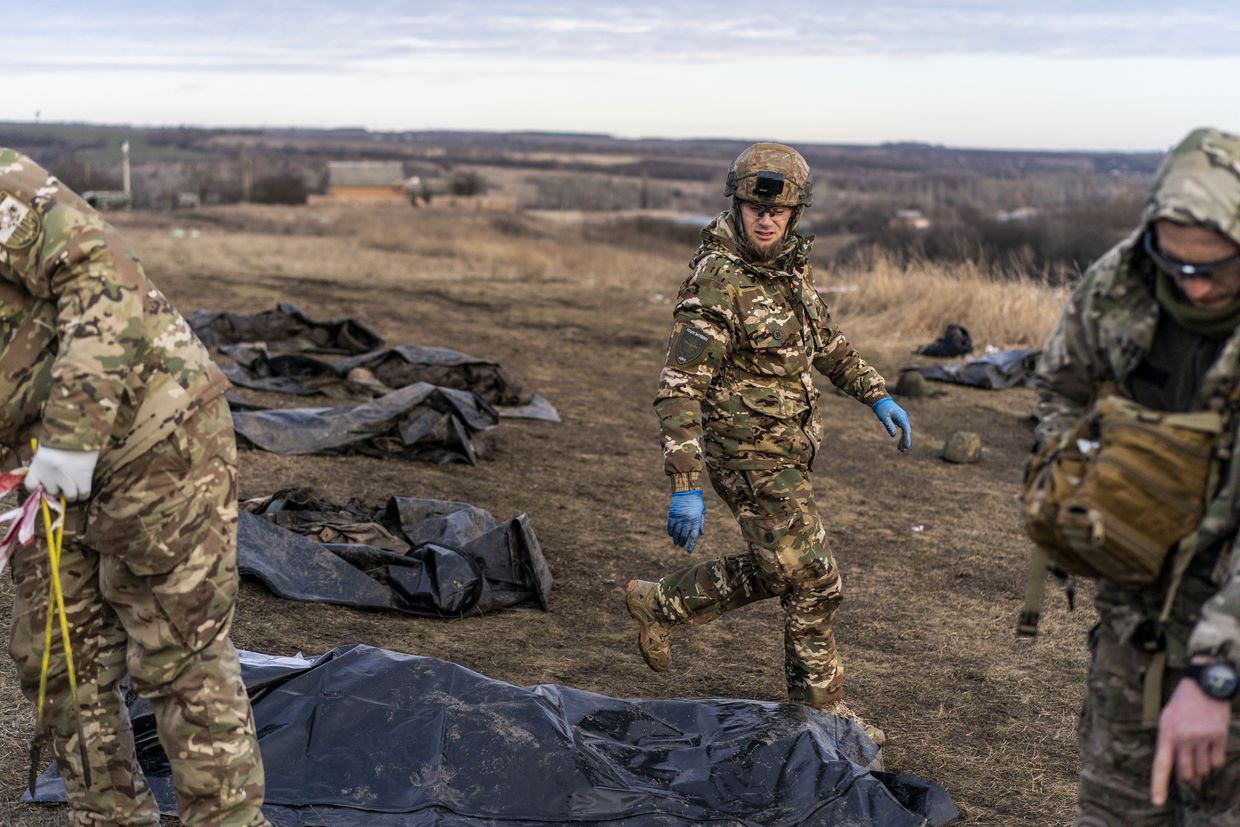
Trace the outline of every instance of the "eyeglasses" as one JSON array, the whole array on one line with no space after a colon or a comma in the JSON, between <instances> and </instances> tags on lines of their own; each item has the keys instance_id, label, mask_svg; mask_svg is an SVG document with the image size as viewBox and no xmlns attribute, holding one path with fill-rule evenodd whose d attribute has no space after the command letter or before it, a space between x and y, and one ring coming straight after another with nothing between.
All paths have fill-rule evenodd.
<instances>
[{"instance_id":1,"label":"eyeglasses","mask_svg":"<svg viewBox=\"0 0 1240 827\"><path fill-rule=\"evenodd\" d=\"M777 219L781 218L788 212L789 208L785 206L771 206L749 201L744 201L744 206L755 213L756 216L760 221L764 216L769 215L773 218Z\"/></svg>"},{"instance_id":2,"label":"eyeglasses","mask_svg":"<svg viewBox=\"0 0 1240 827\"><path fill-rule=\"evenodd\" d=\"M1161 270L1171 276L1186 279L1204 278L1209 280L1217 270L1233 265L1240 264L1240 253L1210 262L1190 264L1169 256L1162 252L1158 245L1155 231L1151 228L1144 233L1142 244L1145 252Z\"/></svg>"}]
</instances>

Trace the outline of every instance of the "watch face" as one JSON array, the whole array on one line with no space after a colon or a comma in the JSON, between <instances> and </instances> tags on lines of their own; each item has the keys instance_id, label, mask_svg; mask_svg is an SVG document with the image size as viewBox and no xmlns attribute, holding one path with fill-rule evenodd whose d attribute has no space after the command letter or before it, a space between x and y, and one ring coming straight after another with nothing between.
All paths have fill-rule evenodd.
<instances>
[{"instance_id":1,"label":"watch face","mask_svg":"<svg viewBox=\"0 0 1240 827\"><path fill-rule=\"evenodd\" d=\"M1204 692L1211 697L1220 700L1228 700L1234 697L1240 684L1235 668L1226 663L1212 663L1202 667L1198 681Z\"/></svg>"}]
</instances>

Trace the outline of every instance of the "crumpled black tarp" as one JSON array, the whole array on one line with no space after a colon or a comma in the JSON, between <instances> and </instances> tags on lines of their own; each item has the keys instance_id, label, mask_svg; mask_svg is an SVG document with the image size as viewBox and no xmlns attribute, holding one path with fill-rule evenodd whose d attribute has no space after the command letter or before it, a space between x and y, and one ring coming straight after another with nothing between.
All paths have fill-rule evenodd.
<instances>
[{"instance_id":1,"label":"crumpled black tarp","mask_svg":"<svg viewBox=\"0 0 1240 827\"><path fill-rule=\"evenodd\" d=\"M877 749L854 723L795 704L721 699L619 700L558 685L519 688L440 660L356 645L338 647L313 660L242 653L242 671L250 692L266 773L266 817L277 827L507 827L583 823L608 827L759 824L774 827L852 826L911 827L947 824L957 812L940 787L912 776L886 776L864 770ZM132 708L140 761L163 812L175 811L167 760L155 734L153 717L141 702ZM53 768L39 779L35 801L64 801L63 786Z\"/></svg>"},{"instance_id":2,"label":"crumpled black tarp","mask_svg":"<svg viewBox=\"0 0 1240 827\"><path fill-rule=\"evenodd\" d=\"M937 357L952 357L964 355L971 353L973 349L971 337L966 328L957 324L948 324L939 338L932 343L919 348L915 352L922 355Z\"/></svg>"},{"instance_id":3,"label":"crumpled black tarp","mask_svg":"<svg viewBox=\"0 0 1240 827\"><path fill-rule=\"evenodd\" d=\"M206 346L213 348L243 342L265 342L272 352L312 352L349 355L364 353L383 347L384 342L381 336L364 322L351 318L317 321L308 317L293 304L280 303L273 309L251 315L200 310L190 314L187 321Z\"/></svg>"},{"instance_id":4,"label":"crumpled black tarp","mask_svg":"<svg viewBox=\"0 0 1240 827\"><path fill-rule=\"evenodd\" d=\"M482 448L474 438L475 433L497 426L500 418L492 407L471 392L439 387L425 383L416 383L391 392L372 401L354 406L280 409L257 409L252 403L232 410L232 416L240 443L282 455L321 453L357 453L444 462L461 461L475 464Z\"/></svg>"},{"instance_id":5,"label":"crumpled black tarp","mask_svg":"<svg viewBox=\"0 0 1240 827\"><path fill-rule=\"evenodd\" d=\"M1037 361L1041 351L1037 349L1012 349L989 354L954 365L913 366L901 369L918 372L928 380L948 382L989 389L1000 389L1032 385Z\"/></svg>"},{"instance_id":6,"label":"crumpled black tarp","mask_svg":"<svg viewBox=\"0 0 1240 827\"><path fill-rule=\"evenodd\" d=\"M238 565L242 574L257 577L276 594L289 599L395 610L422 616L453 617L535 603L546 611L552 586L552 576L528 516L523 513L499 525L489 512L466 503L394 496L378 507L355 500L345 507L318 499L305 489L287 489L265 499L246 502L240 516L238 534Z\"/></svg>"},{"instance_id":7,"label":"crumpled black tarp","mask_svg":"<svg viewBox=\"0 0 1240 827\"><path fill-rule=\"evenodd\" d=\"M497 409L501 416L560 422L559 415L544 397L526 392L506 374L498 363L442 348L407 345L362 354L349 359L333 362L297 353L272 353L263 344L247 343L222 347L219 351L235 361L222 369L234 385L250 389L300 395L320 394L357 399L373 397L413 383L421 382L473 392Z\"/></svg>"}]
</instances>

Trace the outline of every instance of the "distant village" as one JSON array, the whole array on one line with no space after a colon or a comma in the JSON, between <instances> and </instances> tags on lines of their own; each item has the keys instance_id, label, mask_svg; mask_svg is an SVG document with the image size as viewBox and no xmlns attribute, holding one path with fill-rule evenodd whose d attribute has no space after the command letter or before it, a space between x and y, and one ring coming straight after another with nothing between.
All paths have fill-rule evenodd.
<instances>
[{"instance_id":1,"label":"distant village","mask_svg":"<svg viewBox=\"0 0 1240 827\"><path fill-rule=\"evenodd\" d=\"M102 209L194 210L241 203L323 206L391 204L407 208L536 213L542 217L595 224L646 221L640 232L657 231L694 244L698 227L723 206L720 174L745 144L730 140L622 139L596 134L454 132L376 133L365 130L156 128L0 122L0 144L25 151ZM986 259L998 268L1054 280L1067 279L1125 234L1134 221L1160 156L1156 153L1064 152L959 149L934 145L898 143L869 146L807 144L800 147L816 172L818 197L800 227L819 238L816 250L833 262L848 263L879 247L903 261Z\"/></svg>"}]
</instances>

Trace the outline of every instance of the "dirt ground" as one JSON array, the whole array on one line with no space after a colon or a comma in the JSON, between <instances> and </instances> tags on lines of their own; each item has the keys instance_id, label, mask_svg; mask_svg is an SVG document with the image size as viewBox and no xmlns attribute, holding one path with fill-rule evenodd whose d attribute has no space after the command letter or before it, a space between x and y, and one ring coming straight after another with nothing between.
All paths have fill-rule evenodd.
<instances>
[{"instance_id":1,"label":"dirt ground","mask_svg":"<svg viewBox=\"0 0 1240 827\"><path fill-rule=\"evenodd\" d=\"M320 318L354 314L372 322L391 344L439 345L499 360L511 375L558 406L563 424L509 421L484 436L487 452L477 466L323 457L283 458L252 450L241 454L242 496L258 496L291 484L309 485L334 499L404 495L466 500L504 518L528 512L556 579L549 612L519 610L446 621L279 600L257 583L244 582L233 636L240 647L276 654L319 653L335 645L359 642L456 662L494 678L520 685L559 683L618 697L737 697L775 700L783 698L781 617L774 602L747 607L708 626L677 630L671 672L658 676L643 666L622 601L623 586L632 577L652 578L691 562L663 533L667 495L651 402L670 324L670 304L691 249L663 250L662 269L630 283L567 275L539 278L445 264L401 276L399 262L381 271L373 256L416 255L416 248L360 249L345 239L312 234L305 245L337 245L346 264L337 267L315 252L294 266L265 268L265 251L302 243L296 227L216 222L199 238L170 241L170 219L135 214L119 222L147 260L148 273L185 313L200 308L255 311L283 299ZM968 825L1053 825L1070 823L1077 765L1074 729L1083 685L1089 606L1068 615L1058 592L1050 588L1042 638L1018 641L1013 633L1030 545L1019 527L1017 493L1021 465L1030 443L1030 390L993 392L942 385L933 398L902 400L914 427L913 450L901 456L866 408L828 392L822 408L829 436L815 467L816 492L844 578L845 601L836 621L851 705L887 732L886 768L934 779L949 792ZM67 824L64 814L15 804L26 778L26 742L34 720L6 657L0 667L0 824ZM701 557L739 548L739 530L711 492ZM904 334L854 343L892 379L918 341ZM951 465L938 457L945 438L954 429L976 430L986 446L980 465ZM0 583L0 625L7 629L11 582ZM245 264L242 235L258 264Z\"/></svg>"}]
</instances>

